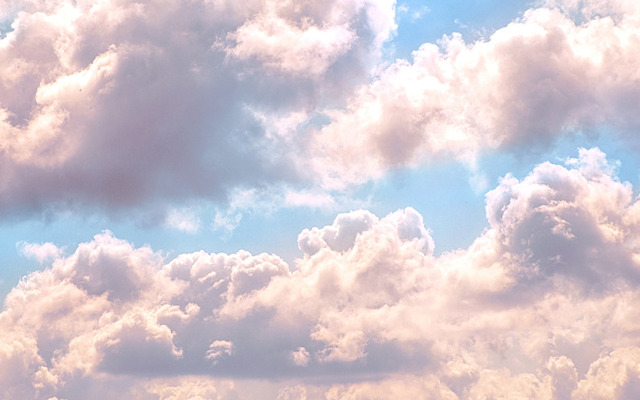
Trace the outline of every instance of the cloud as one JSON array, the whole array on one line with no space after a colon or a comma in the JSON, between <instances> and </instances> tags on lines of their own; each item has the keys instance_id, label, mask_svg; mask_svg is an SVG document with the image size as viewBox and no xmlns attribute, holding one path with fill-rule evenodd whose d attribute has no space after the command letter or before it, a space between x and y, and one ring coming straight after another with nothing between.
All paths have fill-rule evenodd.
<instances>
[{"instance_id":1,"label":"cloud","mask_svg":"<svg viewBox=\"0 0 640 400\"><path fill-rule=\"evenodd\" d=\"M560 137L579 131L592 133L602 126L608 127L635 148L635 133L640 123L636 106L640 89L636 86L637 43L634 39L640 28L637 22L638 8L632 1L605 1L567 2L549 2L552 8L531 8L519 19L496 31L490 37L468 44L458 33L443 37L438 44L425 43L413 53L413 61L399 60L382 70L370 83L364 84L352 94L343 108L329 107L324 112L330 122L316 130L313 140L317 152L316 169L327 187L337 187L379 178L390 169L418 165L439 159L452 157L465 163L475 170L478 155L499 149L517 153L548 148ZM576 17L576 10L585 13L589 18Z\"/></svg>"},{"instance_id":2,"label":"cloud","mask_svg":"<svg viewBox=\"0 0 640 400\"><path fill-rule=\"evenodd\" d=\"M141 310L133 310L112 323L97 336L94 344L96 352L100 354L99 369L115 373L134 373L141 370L151 374L160 373L169 369L172 364L182 357L182 352L173 345L173 332L165 325L158 324L157 319Z\"/></svg>"},{"instance_id":3,"label":"cloud","mask_svg":"<svg viewBox=\"0 0 640 400\"><path fill-rule=\"evenodd\" d=\"M201 222L199 218L193 210L185 209L180 210L174 210L169 213L166 219L165 225L173 229L175 229L189 233L196 233L200 230Z\"/></svg>"},{"instance_id":4,"label":"cloud","mask_svg":"<svg viewBox=\"0 0 640 400\"><path fill-rule=\"evenodd\" d=\"M310 20L302 21L302 27L291 26L284 20L271 11L241 26L229 36L236 45L225 49L227 55L244 60L254 58L267 67L288 73L318 75L323 74L332 63L340 56L347 52L356 38L355 33L349 29L348 25L334 25L326 29L310 26Z\"/></svg>"},{"instance_id":5,"label":"cloud","mask_svg":"<svg viewBox=\"0 0 640 400\"><path fill-rule=\"evenodd\" d=\"M539 166L521 183L509 176L503 179L499 187L487 195L487 212L488 218L506 249L514 253L527 254L529 264L537 266L536 277L552 274L569 275L576 279L585 279L584 283L598 287L614 282L602 275L624 276L626 280L637 282L638 271L633 260L634 253L625 251L626 233L636 229L635 222L628 223L630 216L623 212L632 202L633 193L629 184L622 184L609 174L611 170L602 152L597 149L587 150L581 149L579 161L569 160L576 168L568 170L560 166L547 163ZM607 196L603 195L598 191L607 191ZM585 254L585 246L592 249ZM607 269L602 269L603 264L607 264Z\"/></svg>"},{"instance_id":6,"label":"cloud","mask_svg":"<svg viewBox=\"0 0 640 400\"><path fill-rule=\"evenodd\" d=\"M310 353L303 347L299 347L296 351L292 352L292 357L293 361L296 365L305 366L308 364L310 357Z\"/></svg>"},{"instance_id":7,"label":"cloud","mask_svg":"<svg viewBox=\"0 0 640 400\"><path fill-rule=\"evenodd\" d=\"M107 1L96 4L38 1L14 1L4 6L13 29L0 39L0 170L1 215L33 215L44 210L79 209L140 214L161 224L170 210L198 199L224 202L232 190L248 190L285 182L294 183L309 177L298 167L302 141L271 132L271 126L257 114L267 115L269 121L310 112L319 99L340 95L377 60L382 44L395 30L393 1L329 1L322 4L260 0L239 7L233 2L153 2L147 3Z\"/></svg>"},{"instance_id":8,"label":"cloud","mask_svg":"<svg viewBox=\"0 0 640 400\"><path fill-rule=\"evenodd\" d=\"M395 35L396 2L385 0L328 1L323 3L258 0L241 7L226 1L135 3L108 1L90 7L83 3L31 1L14 1L4 17L12 21L12 30L0 39L0 170L1 214L32 216L44 211L79 210L134 215L147 222L170 223L192 231L194 226L173 221L172 211L201 200L227 204L241 191L273 193L285 186L291 190L287 205L310 204L303 193L337 189L382 177L391 169L417 166L431 161L451 157L467 164L474 173L473 185L485 189L477 163L479 155L498 149L511 152L547 148L563 135L608 126L631 144L638 124L636 74L637 7L631 1L549 1L482 40L468 44L458 33L445 37L437 44L425 43L413 53L413 59L388 63L383 56L385 42ZM239 222L241 212L219 213L216 226L231 232Z\"/></svg>"},{"instance_id":9,"label":"cloud","mask_svg":"<svg viewBox=\"0 0 640 400\"><path fill-rule=\"evenodd\" d=\"M409 6L405 3L402 3L397 6L397 13L399 17L403 17L409 19L411 23L415 23L423 18L425 14L427 14L431 11L428 6L423 5L413 8Z\"/></svg>"},{"instance_id":10,"label":"cloud","mask_svg":"<svg viewBox=\"0 0 640 400\"><path fill-rule=\"evenodd\" d=\"M330 209L336 206L336 203L334 199L330 194L321 192L299 191L301 192L293 191L288 191L285 196L285 203L290 206L297 207L306 206L312 208L319 208Z\"/></svg>"},{"instance_id":11,"label":"cloud","mask_svg":"<svg viewBox=\"0 0 640 400\"><path fill-rule=\"evenodd\" d=\"M585 380L580 382L576 392L575 398L580 399L631 398L637 395L640 391L640 378L639 361L640 353L637 347L623 348L617 349L601 357L598 361L593 363L588 372Z\"/></svg>"},{"instance_id":12,"label":"cloud","mask_svg":"<svg viewBox=\"0 0 640 400\"><path fill-rule=\"evenodd\" d=\"M146 387L147 392L151 394L157 395L159 399L166 400L197 399L230 399L234 391L234 384L231 382L218 382L201 378L190 377L170 380L164 379L159 379L148 384Z\"/></svg>"},{"instance_id":13,"label":"cloud","mask_svg":"<svg viewBox=\"0 0 640 400\"><path fill-rule=\"evenodd\" d=\"M365 210L338 215L332 225L304 230L298 240L304 255L291 266L275 255L240 252L232 254L195 252L167 260L147 247L137 248L105 231L67 256L56 253L49 267L26 277L8 294L0 319L0 330L5 340L0 348L1 397L69 398L90 392L93 398L111 398L114 393L134 399L151 392L161 396L211 396L243 398L301 396L333 399L401 397L430 393L444 399L519 396L529 398L629 398L638 395L637 363L640 255L640 207L630 184L619 181L609 161L599 149L581 150L577 159L569 159L565 165L542 163L521 181L508 175L487 196L488 227L470 247L434 256L433 243L419 213L409 207L380 218ZM235 379L249 379L250 384L234 386ZM161 376L176 377L160 381Z\"/></svg>"},{"instance_id":14,"label":"cloud","mask_svg":"<svg viewBox=\"0 0 640 400\"><path fill-rule=\"evenodd\" d=\"M216 214L213 227L231 232L245 212L269 213L279 205L333 208L348 201L333 190L383 176L387 171L450 156L470 165L478 186L485 187L476 160L481 153L498 149L516 153L552 145L562 135L609 125L632 145L638 122L637 54L638 6L629 0L548 2L483 40L468 44L457 34L415 50L412 60L381 64L384 42L394 35L395 2L366 0L315 2L270 1L116 2L17 1L3 3L2 20L12 20L12 29L0 37L0 212L5 217L80 207L148 218L186 232L198 231L200 220L187 206L202 198L228 202L229 208ZM362 209L338 215L329 226L304 228L297 241L302 254L291 266L276 254L194 252L170 258L148 247L137 247L105 230L69 253L51 243L18 243L21 252L46 266L24 278L6 297L0 320L0 399L132 398L307 399L437 398L448 399L517 397L537 399L637 398L640 394L639 362L640 202L631 184L619 181L616 166L599 149L580 149L577 157L560 164L542 163L520 180L508 173L486 197L487 228L469 247L435 255L435 245L421 214L409 207L381 217Z\"/></svg>"},{"instance_id":15,"label":"cloud","mask_svg":"<svg viewBox=\"0 0 640 400\"><path fill-rule=\"evenodd\" d=\"M199 199L226 202L236 190L268 190L275 185L323 185L327 190L380 177L393 168L419 165L441 157L453 157L474 167L479 154L497 149L512 151L549 146L559 137L573 131L592 131L605 124L629 140L638 125L636 104L634 35L638 34L637 7L630 1L547 2L545 7L529 9L522 17L483 40L468 44L457 33L444 38L438 45L426 43L413 53L413 61L399 60L386 66L381 57L383 45L395 33L395 2L386 0L311 2L296 3L259 0L240 8L232 2L148 3L103 2L93 6L64 2L18 1L11 3L12 30L1 39L0 120L2 177L0 210L5 215L74 208L120 212L136 210L161 224L172 209Z\"/></svg>"},{"instance_id":16,"label":"cloud","mask_svg":"<svg viewBox=\"0 0 640 400\"><path fill-rule=\"evenodd\" d=\"M19 242L17 245L23 255L27 257L35 258L38 262L42 263L48 260L53 259L61 255L61 249L60 249L52 243L48 242L40 244L35 243L31 243Z\"/></svg>"},{"instance_id":17,"label":"cloud","mask_svg":"<svg viewBox=\"0 0 640 400\"><path fill-rule=\"evenodd\" d=\"M371 202L370 199L362 200L349 197L347 193L336 191L329 191L318 188L306 190L297 190L293 185L275 185L270 188L239 190L231 190L227 207L216 207L211 228L222 233L222 237L227 238L231 236L234 230L238 227L245 216L268 216L272 215L282 208L305 208L315 210L319 210L325 214L331 215L340 210L351 209L357 209L369 206Z\"/></svg>"},{"instance_id":18,"label":"cloud","mask_svg":"<svg viewBox=\"0 0 640 400\"><path fill-rule=\"evenodd\" d=\"M232 342L221 340L215 340L210 346L208 352L207 350L206 359L211 360L214 364L219 359L226 356L230 356L232 352L232 346L233 346Z\"/></svg>"}]
</instances>

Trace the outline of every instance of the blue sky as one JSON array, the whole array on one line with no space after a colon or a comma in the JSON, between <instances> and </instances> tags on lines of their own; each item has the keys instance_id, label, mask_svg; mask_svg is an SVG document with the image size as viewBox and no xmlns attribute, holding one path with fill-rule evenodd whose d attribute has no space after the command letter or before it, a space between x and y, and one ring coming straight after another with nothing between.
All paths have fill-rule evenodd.
<instances>
[{"instance_id":1,"label":"blue sky","mask_svg":"<svg viewBox=\"0 0 640 400\"><path fill-rule=\"evenodd\" d=\"M520 17L533 3L529 1L516 1L502 2L495 0L481 0L450 3L434 1L412 1L398 2L399 12L397 36L393 43L398 58L409 58L412 52L425 42L435 42L441 39L443 35L450 35L456 32L463 34L468 41L473 41L490 36L493 32Z\"/></svg>"},{"instance_id":2,"label":"blue sky","mask_svg":"<svg viewBox=\"0 0 640 400\"><path fill-rule=\"evenodd\" d=\"M638 394L640 343L635 336L640 298L640 157L636 34L640 34L640 8L630 0L460 1L331 0L299 3L258 0L240 6L232 1L82 3L33 1L0 2L0 257L1 334L9 339L0 348L0 372L0 399L138 398L143 399L240 398L317 399L378 398L498 398L516 393L528 399L628 398ZM624 380L615 378L615 365L626 364Z\"/></svg>"}]
</instances>

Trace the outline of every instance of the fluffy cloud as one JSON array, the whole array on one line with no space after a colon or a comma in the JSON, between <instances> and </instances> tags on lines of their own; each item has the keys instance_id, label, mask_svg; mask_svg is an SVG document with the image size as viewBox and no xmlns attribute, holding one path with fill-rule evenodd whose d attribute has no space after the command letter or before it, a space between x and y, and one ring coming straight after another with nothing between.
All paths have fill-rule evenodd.
<instances>
[{"instance_id":1,"label":"fluffy cloud","mask_svg":"<svg viewBox=\"0 0 640 400\"><path fill-rule=\"evenodd\" d=\"M631 398L638 395L638 327L640 255L640 202L633 199L633 187L619 181L601 150L591 148L563 165L541 164L522 180L507 175L487 196L488 229L469 247L434 257L432 240L419 213L409 207L380 218L364 210L339 215L331 226L303 230L298 241L303 254L292 267L275 255L240 252L232 254L197 252L167 260L147 247L136 248L105 231L67 256L51 251L51 267L26 277L7 297L0 318L0 329L5 340L0 348L1 398L71 398L90 393L92 398L110 398L116 394L131 398L288 398L365 399L378 398L500 398L510 396L541 399ZM249 384L233 385L237 378L248 379Z\"/></svg>"},{"instance_id":2,"label":"fluffy cloud","mask_svg":"<svg viewBox=\"0 0 640 400\"><path fill-rule=\"evenodd\" d=\"M454 33L437 44L425 43L407 60L384 64L383 45L395 32L395 2L388 0L360 0L313 2L258 0L238 4L228 1L158 2L103 1L99 3L21 0L2 3L2 19L13 23L0 40L0 209L3 215L75 208L144 213L143 219L191 230L195 229L176 220L170 212L202 199L224 201L239 190L267 190L274 185L290 185L294 194L302 187L331 189L380 177L391 168L418 165L432 159L452 156L473 166L479 154L499 148L510 151L550 145L558 136L578 130L593 131L604 123L630 139L638 125L637 51L638 9L632 1L549 1L483 40L470 44ZM232 228L238 218L221 218L220 224ZM289 203L298 204L307 200L292 195Z\"/></svg>"},{"instance_id":3,"label":"fluffy cloud","mask_svg":"<svg viewBox=\"0 0 640 400\"><path fill-rule=\"evenodd\" d=\"M636 143L635 132L640 124L637 107L640 88L637 84L638 44L635 38L640 30L637 5L631 1L566 1L549 2L548 7L527 10L521 18L498 30L488 38L467 44L458 33L445 37L437 44L426 43L413 53L413 61L399 60L385 69L369 84L363 85L351 96L345 108L328 109L325 113L331 122L316 132L314 140L319 152L316 169L323 174L325 184L332 187L379 177L391 167L412 166L443 157L454 157L474 167L478 154L497 149L512 151L549 146L560 136L577 131L593 132L603 125L612 127L632 144Z\"/></svg>"},{"instance_id":4,"label":"fluffy cloud","mask_svg":"<svg viewBox=\"0 0 640 400\"><path fill-rule=\"evenodd\" d=\"M377 59L381 46L395 29L393 0L323 2L322 7L312 2L250 1L240 6L232 1L156 2L105 1L99 2L26 1L1 2L2 20L11 22L11 30L0 37L0 190L2 215L81 206L118 211L145 205L144 212L161 222L168 202L179 206L188 199L224 200L230 190L300 180L305 173L295 167L302 142L288 138L286 132L274 132L258 115L265 114L272 120L286 119L290 114L309 112L320 99L330 99L349 89L351 80L360 80Z\"/></svg>"},{"instance_id":5,"label":"fluffy cloud","mask_svg":"<svg viewBox=\"0 0 640 400\"><path fill-rule=\"evenodd\" d=\"M563 165L542 163L521 180L508 174L486 197L487 228L469 247L435 256L434 244L420 214L410 207L381 217L363 209L338 215L331 225L302 230L297 240L302 255L292 266L274 254L194 252L170 259L147 247L137 248L105 231L68 253L52 244L19 243L22 252L47 267L24 278L6 297L0 320L0 398L69 399L73 398L194 399L200 398L355 399L389 398L470 399L518 397L537 399L634 398L640 396L640 314L640 204L631 185L618 180L615 168L598 149L584 150ZM305 1L248 1L137 2L113 0L94 2L18 0L0 2L0 20L13 22L0 39L0 214L5 215L79 206L134 213L144 207L145 216L190 233L201 225L191 208L199 198L231 200L229 210L216 216L215 225L231 231L255 199L277 191L285 204L332 208L340 197L317 197L321 190L378 177L392 167L417 165L431 158L454 157L472 165L481 151L547 146L563 134L610 124L627 140L638 127L638 6L629 0L550 1L485 39L471 44L454 35L416 50L412 62L401 60L383 68L379 63L383 44L395 31L393 0Z\"/></svg>"}]
</instances>

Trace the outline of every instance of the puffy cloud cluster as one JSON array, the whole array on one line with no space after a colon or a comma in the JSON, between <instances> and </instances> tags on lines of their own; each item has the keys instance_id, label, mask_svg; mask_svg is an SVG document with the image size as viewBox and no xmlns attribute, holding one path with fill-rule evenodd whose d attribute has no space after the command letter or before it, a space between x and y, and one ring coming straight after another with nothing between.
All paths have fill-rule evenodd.
<instances>
[{"instance_id":1,"label":"puffy cloud cluster","mask_svg":"<svg viewBox=\"0 0 640 400\"><path fill-rule=\"evenodd\" d=\"M295 112L305 115L321 99L331 99L348 89L351 81L361 80L379 54L382 44L395 30L393 0L359 0L316 2L258 0L239 3L232 1L103 1L97 2L57 0L53 1L16 0L0 2L0 105L0 212L4 214L81 205L111 210L145 206L145 211L194 198L224 199L230 189L300 180L304 174L296 168L302 140L295 140L277 122Z\"/></svg>"},{"instance_id":2,"label":"puffy cloud cluster","mask_svg":"<svg viewBox=\"0 0 640 400\"><path fill-rule=\"evenodd\" d=\"M559 399L620 399L640 397L640 202L599 149L583 150L563 166L544 162L521 181L508 174L486 197L487 229L467 248L434 256L434 244L420 214L409 207L380 218L365 209L339 215L330 226L305 229L297 238L302 255L292 266L273 254L194 252L169 259L147 247L137 248L105 231L70 254L50 243L19 243L20 250L48 267L24 278L7 296L0 317L0 398L70 399L74 398L193 399L360 399L393 398L466 399L502 398ZM166 213L165 224L187 232L197 232L202 222L187 206L192 198L222 199L240 192L237 209L253 202L253 194L274 182L321 182L329 189L383 175L388 168L418 164L430 158L452 156L472 164L481 150L546 146L565 133L609 124L628 139L638 127L638 41L640 8L630 0L549 1L486 39L469 45L458 34L419 48L410 62L401 59L385 68L369 83L370 68L379 62L383 43L395 32L393 0L301 1L69 1L13 0L0 2L0 34L0 215L79 205L121 211L143 206L148 214ZM313 185L284 189L283 203L331 208L336 202ZM232 203L229 211L217 216L214 224L231 230L241 217Z\"/></svg>"},{"instance_id":3,"label":"puffy cloud cluster","mask_svg":"<svg viewBox=\"0 0 640 400\"><path fill-rule=\"evenodd\" d=\"M605 123L628 138L638 126L637 47L639 9L632 0L549 1L480 42L468 43L455 33L437 44L426 43L413 53L413 61L401 60L385 65L382 47L396 32L394 0L287 1L255 0L237 4L233 1L145 2L111 0L102 2L14 0L0 4L0 91L0 210L3 215L86 206L91 209L144 211L146 220L160 220L189 232L198 226L175 221L169 210L202 199L221 201L237 190L261 190L278 185L332 189L382 176L389 168L417 165L433 158L454 157L473 165L479 153L497 148L511 150L547 145L566 132L595 129Z\"/></svg>"},{"instance_id":4,"label":"puffy cloud cluster","mask_svg":"<svg viewBox=\"0 0 640 400\"><path fill-rule=\"evenodd\" d=\"M522 180L507 175L487 196L488 227L469 248L434 256L432 240L419 213L409 207L380 218L364 210L339 215L331 226L303 230L297 241L304 255L291 267L276 255L240 253L231 254L189 253L167 260L147 247L137 248L105 231L67 256L49 247L24 244L24 251L54 259L50 267L27 276L7 297L0 318L0 398L89 398L188 399L194 398L363 399L410 398L447 399L518 398L543 399L620 399L640 396L640 345L637 333L640 326L640 205L630 184L620 182L601 151L591 148L563 165L541 164Z\"/></svg>"},{"instance_id":5,"label":"puffy cloud cluster","mask_svg":"<svg viewBox=\"0 0 640 400\"><path fill-rule=\"evenodd\" d=\"M632 0L578 1L548 1L545 7L530 9L519 19L496 31L488 38L469 44L458 34L446 35L438 44L426 43L413 52L413 61L399 60L386 68L369 84L363 85L351 96L345 107L327 110L328 124L316 131L314 146L319 149L318 170L323 171L325 184L335 187L381 176L391 167L412 166L443 157L454 157L474 167L479 154L497 149L519 152L528 149L549 147L558 137L578 131L593 132L602 126L609 126L635 146L635 133L640 126L637 107L640 90L636 65L640 62L637 37L640 30L638 5Z\"/></svg>"}]
</instances>

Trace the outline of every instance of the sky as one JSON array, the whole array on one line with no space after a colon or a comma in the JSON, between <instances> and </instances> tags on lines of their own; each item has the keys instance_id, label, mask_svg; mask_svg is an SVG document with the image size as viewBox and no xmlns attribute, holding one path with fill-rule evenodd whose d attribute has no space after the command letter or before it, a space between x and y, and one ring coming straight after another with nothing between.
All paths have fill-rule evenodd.
<instances>
[{"instance_id":1,"label":"sky","mask_svg":"<svg viewBox=\"0 0 640 400\"><path fill-rule=\"evenodd\" d=\"M0 338L0 399L82 399L191 400L201 399L354 400L393 399L639 399L640 395L640 271L640 6L634 0L442 1L347 0L298 1L256 0L124 1L0 0Z\"/></svg>"}]
</instances>

